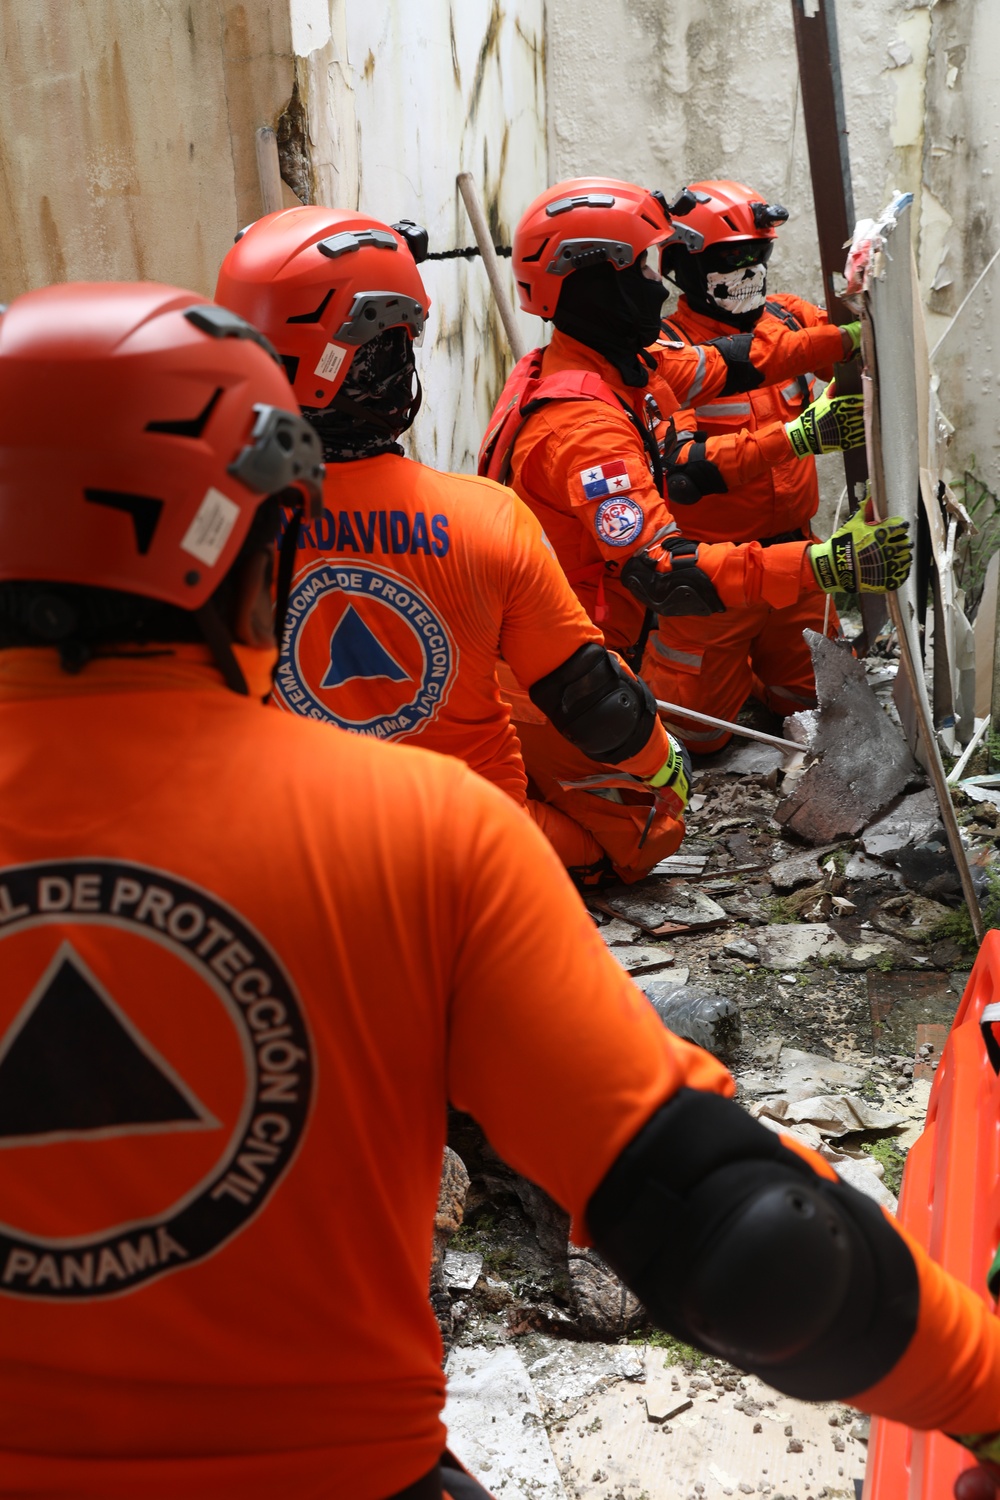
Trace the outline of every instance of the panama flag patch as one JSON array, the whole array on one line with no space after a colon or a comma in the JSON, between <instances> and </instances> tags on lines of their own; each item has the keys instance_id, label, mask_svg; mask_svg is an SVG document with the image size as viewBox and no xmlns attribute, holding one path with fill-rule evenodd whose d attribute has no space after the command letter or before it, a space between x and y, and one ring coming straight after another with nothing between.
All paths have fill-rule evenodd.
<instances>
[{"instance_id":1,"label":"panama flag patch","mask_svg":"<svg viewBox=\"0 0 1000 1500\"><path fill-rule=\"evenodd\" d=\"M625 493L631 490L632 486L625 460L618 460L599 466L595 466L578 473L588 500L601 499L610 495Z\"/></svg>"}]
</instances>

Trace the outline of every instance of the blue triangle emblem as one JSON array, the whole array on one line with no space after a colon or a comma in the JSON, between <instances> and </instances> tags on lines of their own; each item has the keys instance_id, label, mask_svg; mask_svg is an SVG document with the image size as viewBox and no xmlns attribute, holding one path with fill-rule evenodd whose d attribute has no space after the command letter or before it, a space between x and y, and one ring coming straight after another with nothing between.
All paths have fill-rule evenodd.
<instances>
[{"instance_id":1,"label":"blue triangle emblem","mask_svg":"<svg viewBox=\"0 0 1000 1500\"><path fill-rule=\"evenodd\" d=\"M408 680L408 675L399 664L386 650L358 614L352 604L348 606L336 627L330 641L330 665L321 683L322 688L335 688L354 678L368 679L383 678L396 682Z\"/></svg>"}]
</instances>

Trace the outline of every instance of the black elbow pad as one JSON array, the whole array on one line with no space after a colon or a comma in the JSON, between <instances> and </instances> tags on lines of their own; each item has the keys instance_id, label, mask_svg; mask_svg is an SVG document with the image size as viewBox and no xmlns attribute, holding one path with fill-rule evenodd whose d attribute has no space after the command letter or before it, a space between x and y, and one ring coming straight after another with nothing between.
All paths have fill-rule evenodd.
<instances>
[{"instance_id":1,"label":"black elbow pad","mask_svg":"<svg viewBox=\"0 0 1000 1500\"><path fill-rule=\"evenodd\" d=\"M643 1302L654 1322L677 1337L748 1370L789 1395L809 1400L842 1399L870 1387L887 1374L904 1352L917 1326L919 1279L910 1251L874 1202L841 1182L822 1179L805 1161L730 1100L684 1088L658 1112L620 1156L588 1203L587 1221L599 1252Z\"/></svg>"},{"instance_id":2,"label":"black elbow pad","mask_svg":"<svg viewBox=\"0 0 1000 1500\"><path fill-rule=\"evenodd\" d=\"M665 483L666 497L672 505L695 504L706 495L724 493L728 490L726 481L718 467L707 458L707 448L704 441L693 441L683 459L667 458L665 464Z\"/></svg>"},{"instance_id":3,"label":"black elbow pad","mask_svg":"<svg viewBox=\"0 0 1000 1500\"><path fill-rule=\"evenodd\" d=\"M645 683L631 674L618 657L593 641L578 649L564 664L528 688L531 702L545 714L560 733L592 759L615 765L640 752L648 741L656 720L655 700Z\"/></svg>"},{"instance_id":4,"label":"black elbow pad","mask_svg":"<svg viewBox=\"0 0 1000 1500\"><path fill-rule=\"evenodd\" d=\"M751 360L752 332L720 337L709 342L723 355L727 368L726 381L719 395L723 397L756 389L764 383L764 374L755 368Z\"/></svg>"},{"instance_id":5,"label":"black elbow pad","mask_svg":"<svg viewBox=\"0 0 1000 1500\"><path fill-rule=\"evenodd\" d=\"M698 544L678 535L663 539L659 545L672 556L670 570L661 570L645 548L633 554L621 569L621 580L644 607L664 616L702 616L724 611L725 607L709 577L698 567Z\"/></svg>"}]
</instances>

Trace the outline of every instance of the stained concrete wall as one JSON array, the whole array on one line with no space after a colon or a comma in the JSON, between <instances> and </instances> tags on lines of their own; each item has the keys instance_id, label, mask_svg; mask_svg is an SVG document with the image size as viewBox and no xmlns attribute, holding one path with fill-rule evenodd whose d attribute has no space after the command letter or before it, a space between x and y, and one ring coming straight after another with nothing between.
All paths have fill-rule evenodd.
<instances>
[{"instance_id":1,"label":"stained concrete wall","mask_svg":"<svg viewBox=\"0 0 1000 1500\"><path fill-rule=\"evenodd\" d=\"M4 86L0 93L0 300L52 279L143 276L176 281L209 293L235 228L260 214L253 131L262 123L278 125L284 178L300 198L424 221L438 250L472 241L454 179L463 168L476 174L497 239L506 243L522 206L549 180L597 169L672 189L698 176L729 175L749 181L793 211L772 264L772 283L816 296L820 282L788 0L324 0L0 0ZM837 0L857 211L873 212L899 187L915 190L918 264L933 345L1000 242L1000 186L998 180L1000 6L952 0ZM434 304L421 363L427 394L412 451L445 467L468 468L509 357L479 261L428 263L424 276ZM943 406L957 429L947 461L957 475L972 461L992 489L1000 491L1000 440L993 415L1000 265L991 270L942 346L938 361ZM837 460L828 459L829 487L837 488Z\"/></svg>"},{"instance_id":2,"label":"stained concrete wall","mask_svg":"<svg viewBox=\"0 0 1000 1500\"><path fill-rule=\"evenodd\" d=\"M3 73L0 104L0 301L51 280L144 278L179 283L210 294L218 266L239 225L260 214L253 130L278 118L291 94L294 68L289 11L271 0L196 0L149 4L142 0L0 0L0 37Z\"/></svg>"},{"instance_id":3,"label":"stained concrete wall","mask_svg":"<svg viewBox=\"0 0 1000 1500\"><path fill-rule=\"evenodd\" d=\"M31 286L67 279L161 278L211 294L219 264L238 228L262 212L253 134L260 124L277 126L283 177L299 200L362 209L386 220L406 216L426 224L435 250L468 245L473 239L454 180L461 169L474 172L498 243L507 243L520 208L546 184L543 0L410 0L372 5L369 0L242 0L0 0L4 84L0 103L0 302ZM419 361L427 395L410 449L437 466L469 469L510 360L480 260L428 263L423 275L434 306Z\"/></svg>"},{"instance_id":4,"label":"stained concrete wall","mask_svg":"<svg viewBox=\"0 0 1000 1500\"><path fill-rule=\"evenodd\" d=\"M318 201L359 209L386 220L409 217L427 226L432 251L475 243L455 181L460 170L473 172L497 243L509 244L512 227L524 206L547 182L544 67L544 0L523 0L504 6L497 0L429 0L373 6L360 0L293 0L292 10L302 92L307 107L314 185ZM511 361L481 260L426 262L421 271L433 306L417 364L426 389L425 404L408 442L413 455L439 467L472 470L480 438ZM536 320L523 320L528 338L538 332Z\"/></svg>"},{"instance_id":5,"label":"stained concrete wall","mask_svg":"<svg viewBox=\"0 0 1000 1500\"><path fill-rule=\"evenodd\" d=\"M819 268L789 0L548 0L548 71L550 171L554 178L598 170L647 182L671 192L691 179L720 176L746 181L792 211L771 263L770 286L819 297ZM836 0L856 212L872 216L898 188L915 191L916 251L932 346L1000 242L1000 76L1000 6L946 0ZM942 403L956 430L946 461L959 474L972 455L993 491L1000 491L1000 442L994 408L995 348L1000 338L1000 264L991 273L946 341L939 357ZM837 459L824 460L827 487L837 487Z\"/></svg>"}]
</instances>

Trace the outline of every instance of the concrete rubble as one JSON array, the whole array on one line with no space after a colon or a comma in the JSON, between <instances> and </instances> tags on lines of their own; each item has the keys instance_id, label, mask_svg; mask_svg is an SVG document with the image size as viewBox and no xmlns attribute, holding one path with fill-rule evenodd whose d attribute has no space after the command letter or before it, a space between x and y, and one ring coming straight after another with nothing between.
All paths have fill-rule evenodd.
<instances>
[{"instance_id":1,"label":"concrete rubble","mask_svg":"<svg viewBox=\"0 0 1000 1500\"><path fill-rule=\"evenodd\" d=\"M696 766L685 844L646 881L587 893L587 904L609 953L629 971L668 1027L723 1057L737 1081L737 1100L768 1128L790 1134L819 1152L845 1180L893 1213L906 1154L921 1129L940 1043L925 1040L954 1014L972 960L956 895L948 889L909 888L911 864L934 856L940 825L932 792L910 789L920 773L904 758L874 799L843 782L849 768L833 736L822 756L842 779L840 797L853 808L851 832L827 822L808 833L778 814L821 761L802 771L767 747L736 745ZM713 1500L722 1495L798 1496L802 1500L860 1494L866 1450L857 1412L790 1401L720 1361L706 1359L653 1331L643 1310L593 1250L568 1243L569 1217L538 1188L501 1163L471 1121L453 1118L448 1138L470 1171L464 1220L448 1242L442 1273L453 1321L448 1418L457 1451L485 1480L498 1497L564 1496L571 1500ZM985 880L1000 851L1000 809L958 788L953 793L974 866ZM843 652L833 647L842 694L858 692L858 672L888 701L894 675L883 658L845 666ZM882 752L867 744L862 759L866 777ZM493 1403L502 1398L517 1420L502 1420ZM985 748L969 773L985 768Z\"/></svg>"},{"instance_id":2,"label":"concrete rubble","mask_svg":"<svg viewBox=\"0 0 1000 1500\"><path fill-rule=\"evenodd\" d=\"M775 814L778 821L809 842L822 845L838 837L857 834L903 790L922 775L900 731L882 709L867 681L864 664L854 658L846 648L813 631L805 631L815 670L819 709L794 715L787 722L789 736L799 739L808 753L808 764L791 791L780 803Z\"/></svg>"}]
</instances>

